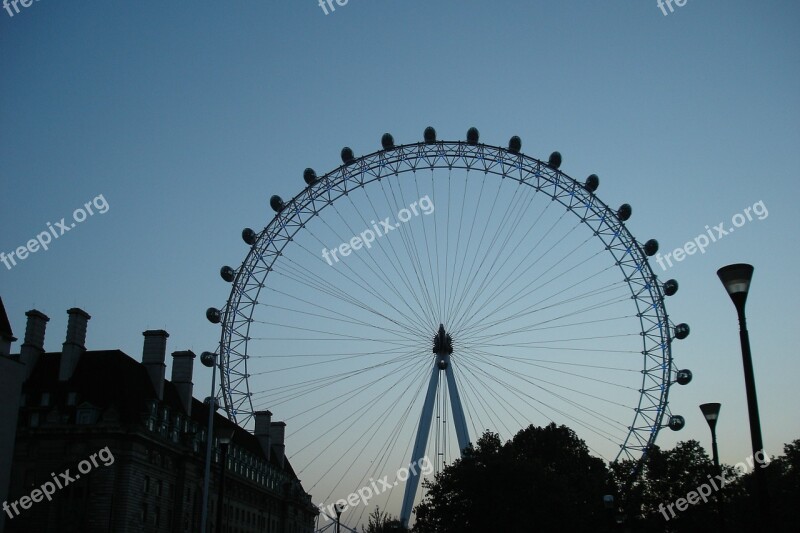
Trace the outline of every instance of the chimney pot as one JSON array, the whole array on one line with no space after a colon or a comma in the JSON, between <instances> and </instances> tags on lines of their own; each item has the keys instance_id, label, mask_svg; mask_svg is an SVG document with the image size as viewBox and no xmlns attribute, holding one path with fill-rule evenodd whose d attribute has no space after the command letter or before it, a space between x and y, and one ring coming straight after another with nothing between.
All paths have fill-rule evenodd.
<instances>
[{"instance_id":1,"label":"chimney pot","mask_svg":"<svg viewBox=\"0 0 800 533\"><path fill-rule=\"evenodd\" d=\"M34 309L26 312L27 321L24 341L21 347L20 355L20 359L25 365L25 380L29 377L33 370L37 362L40 355L44 353L44 342L46 327L49 318L39 311Z\"/></svg>"},{"instance_id":2,"label":"chimney pot","mask_svg":"<svg viewBox=\"0 0 800 533\"><path fill-rule=\"evenodd\" d=\"M165 330L149 330L142 333L145 339L144 341L142 363L146 369L153 385L157 397L159 401L163 401L163 390L164 386L166 346L169 335Z\"/></svg>"},{"instance_id":3,"label":"chimney pot","mask_svg":"<svg viewBox=\"0 0 800 533\"><path fill-rule=\"evenodd\" d=\"M191 350L185 351L177 351L172 353L173 360L171 381L178 391L180 399L188 416L191 416L191 408L193 396L193 362L196 356Z\"/></svg>"},{"instance_id":4,"label":"chimney pot","mask_svg":"<svg viewBox=\"0 0 800 533\"><path fill-rule=\"evenodd\" d=\"M284 441L285 433L285 422L270 422L270 434L269 436L276 455L276 457L282 469L284 465L285 447Z\"/></svg>"},{"instance_id":5,"label":"chimney pot","mask_svg":"<svg viewBox=\"0 0 800 533\"><path fill-rule=\"evenodd\" d=\"M82 354L86 351L85 343L88 321L91 318L89 314L78 308L72 308L67 311L68 315L67 335L62 347L62 351L59 369L59 381L66 381L71 378Z\"/></svg>"},{"instance_id":6,"label":"chimney pot","mask_svg":"<svg viewBox=\"0 0 800 533\"><path fill-rule=\"evenodd\" d=\"M265 411L259 411L255 412L255 422L254 435L257 439L261 447L267 461L269 461L271 454L271 445L270 430L272 413L267 410Z\"/></svg>"}]
</instances>

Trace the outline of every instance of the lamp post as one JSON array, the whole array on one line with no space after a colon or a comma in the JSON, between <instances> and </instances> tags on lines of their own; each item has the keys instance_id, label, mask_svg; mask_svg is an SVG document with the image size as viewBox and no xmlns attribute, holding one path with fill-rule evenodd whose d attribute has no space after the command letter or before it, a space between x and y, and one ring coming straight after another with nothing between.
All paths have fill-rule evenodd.
<instances>
[{"instance_id":1,"label":"lamp post","mask_svg":"<svg viewBox=\"0 0 800 533\"><path fill-rule=\"evenodd\" d=\"M203 352L201 355L201 363L205 366L213 369L212 373L211 392L208 403L209 413L207 429L206 455L205 459L203 488L201 512L201 527L200 531L203 533L208 533L207 523L208 519L208 506L210 479L211 459L211 455L213 439L213 427L214 415L217 407L215 394L216 360L216 354L211 352Z\"/></svg>"},{"instance_id":2,"label":"lamp post","mask_svg":"<svg viewBox=\"0 0 800 533\"><path fill-rule=\"evenodd\" d=\"M222 525L224 518L224 513L225 475L227 463L228 450L233 437L234 429L232 428L221 429L218 433L218 437L221 449L221 459L219 483L220 483L218 505L216 531L219 533L223 532Z\"/></svg>"},{"instance_id":3,"label":"lamp post","mask_svg":"<svg viewBox=\"0 0 800 533\"><path fill-rule=\"evenodd\" d=\"M342 513L343 507L337 503L334 507L336 514L336 533L340 533L340 517Z\"/></svg>"},{"instance_id":4,"label":"lamp post","mask_svg":"<svg viewBox=\"0 0 800 533\"><path fill-rule=\"evenodd\" d=\"M759 414L749 338L746 324L745 305L754 269L753 265L745 264L733 264L718 269L717 274L732 300L737 311L740 327L740 335L749 418L751 441L754 458L760 452L764 456ZM758 503L762 527L767 527L769 523L769 516L767 490L762 467L754 471Z\"/></svg>"},{"instance_id":5,"label":"lamp post","mask_svg":"<svg viewBox=\"0 0 800 533\"><path fill-rule=\"evenodd\" d=\"M710 428L712 437L712 453L716 474L722 475L719 459L716 434L716 426L721 405L720 403L706 403L699 406ZM718 527L720 532L724 531L724 519L721 496L718 491L716 497L718 520Z\"/></svg>"}]
</instances>

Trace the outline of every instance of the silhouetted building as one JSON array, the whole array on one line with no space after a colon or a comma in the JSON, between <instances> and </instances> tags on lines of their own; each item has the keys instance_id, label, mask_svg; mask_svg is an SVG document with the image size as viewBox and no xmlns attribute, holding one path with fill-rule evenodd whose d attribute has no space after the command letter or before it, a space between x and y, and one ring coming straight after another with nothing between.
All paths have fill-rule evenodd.
<instances>
[{"instance_id":1,"label":"silhouetted building","mask_svg":"<svg viewBox=\"0 0 800 533\"><path fill-rule=\"evenodd\" d=\"M21 388L24 377L24 366L18 361L10 357L11 344L17 340L13 335L2 300L0 298L0 502L6 501L15 440ZM0 518L0 533L4 531L5 513Z\"/></svg>"},{"instance_id":2,"label":"silhouetted building","mask_svg":"<svg viewBox=\"0 0 800 533\"><path fill-rule=\"evenodd\" d=\"M190 351L173 352L171 380L165 380L167 331L145 331L141 364L119 350L87 351L84 346L89 315L79 308L70 309L67 336L60 353L44 353L43 344L47 317L37 311L29 311L26 338L18 357L28 375L19 398L19 418L5 518L7 532L199 532L200 528L208 405L193 398L192 374L195 354ZM284 422L271 422L271 413L264 411L256 416L255 435L235 425L219 414L215 414L215 436L228 429L233 437L226 457L223 532L311 533L318 512L284 455ZM219 510L218 502L221 447L215 437L209 505L209 525L214 532Z\"/></svg>"}]
</instances>

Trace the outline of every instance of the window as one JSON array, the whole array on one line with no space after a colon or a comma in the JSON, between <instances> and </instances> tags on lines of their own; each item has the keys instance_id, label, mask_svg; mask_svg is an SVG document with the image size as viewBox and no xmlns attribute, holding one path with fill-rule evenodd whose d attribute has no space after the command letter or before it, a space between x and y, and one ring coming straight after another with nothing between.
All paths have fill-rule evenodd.
<instances>
[{"instance_id":1,"label":"window","mask_svg":"<svg viewBox=\"0 0 800 533\"><path fill-rule=\"evenodd\" d=\"M155 507L154 513L154 517L153 522L154 520L154 524L157 528L159 526L160 516L160 509L159 507Z\"/></svg>"},{"instance_id":2,"label":"window","mask_svg":"<svg viewBox=\"0 0 800 533\"><path fill-rule=\"evenodd\" d=\"M77 396L76 392L69 392L67 396L67 405L70 406L75 406L76 404Z\"/></svg>"},{"instance_id":3,"label":"window","mask_svg":"<svg viewBox=\"0 0 800 533\"><path fill-rule=\"evenodd\" d=\"M39 413L31 413L30 418L30 427L38 427L39 425Z\"/></svg>"},{"instance_id":4,"label":"window","mask_svg":"<svg viewBox=\"0 0 800 533\"><path fill-rule=\"evenodd\" d=\"M156 484L156 496L161 496L162 494L162 481L160 480L158 480Z\"/></svg>"},{"instance_id":5,"label":"window","mask_svg":"<svg viewBox=\"0 0 800 533\"><path fill-rule=\"evenodd\" d=\"M148 511L146 503L143 503L140 512L140 522L144 524L147 520L148 513L146 512Z\"/></svg>"},{"instance_id":6,"label":"window","mask_svg":"<svg viewBox=\"0 0 800 533\"><path fill-rule=\"evenodd\" d=\"M41 398L41 406L46 407L50 405L50 393L46 392L43 392Z\"/></svg>"},{"instance_id":7,"label":"window","mask_svg":"<svg viewBox=\"0 0 800 533\"><path fill-rule=\"evenodd\" d=\"M143 487L143 491L146 493L148 493L150 489L150 478L149 476L145 476L144 479Z\"/></svg>"}]
</instances>

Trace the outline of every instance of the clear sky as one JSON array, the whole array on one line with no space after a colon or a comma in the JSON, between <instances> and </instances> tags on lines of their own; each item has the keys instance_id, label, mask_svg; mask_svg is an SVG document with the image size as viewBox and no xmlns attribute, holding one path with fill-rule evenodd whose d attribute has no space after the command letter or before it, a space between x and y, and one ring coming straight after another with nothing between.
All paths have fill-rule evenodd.
<instances>
[{"instance_id":1,"label":"clear sky","mask_svg":"<svg viewBox=\"0 0 800 533\"><path fill-rule=\"evenodd\" d=\"M217 273L222 264L239 265L247 251L239 235L245 225L260 229L271 219L270 195L293 196L302 189L302 170L309 165L321 173L340 165L339 150L347 144L359 155L378 150L382 133L391 131L398 143L419 141L426 126L435 125L441 139L463 140L470 125L480 128L482 142L504 146L511 135L520 135L525 153L542 159L555 149L564 155L563 171L579 179L596 172L602 181L598 193L611 206L630 202L635 213L627 225L639 239L658 238L663 255L692 239L759 202L767 210L698 253L656 273L679 280L681 291L667 302L671 319L691 325L691 337L675 345L675 361L695 373L692 385L673 389L670 408L687 419L684 431L660 433L662 447L694 437L710 450L709 434L698 404L722 402L718 431L722 460L732 464L749 456L748 418L735 312L714 271L725 264L744 261L756 265L748 311L765 446L770 454L780 454L784 443L800 437L800 361L794 328L798 326L797 242L800 147L800 5L791 1L689 1L665 16L653 0L603 2L568 0L532 1L352 0L326 15L315 0L215 2L89 2L41 0L16 13L0 12L0 251L8 254L93 199L96 213L9 269L0 263L0 290L16 335L23 338L26 310L36 308L50 316L45 348L60 351L68 307L79 306L91 314L87 343L89 349L119 348L139 359L144 329L169 330L169 350L214 350L219 331L204 319L205 308L224 305L228 289ZM211 386L207 370L196 365L196 396Z\"/></svg>"}]
</instances>

